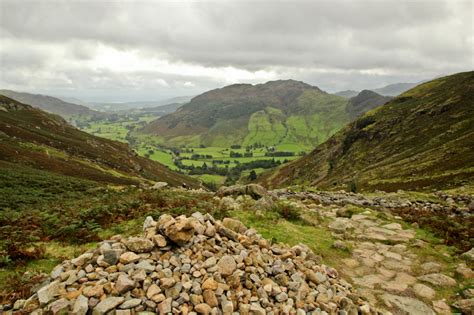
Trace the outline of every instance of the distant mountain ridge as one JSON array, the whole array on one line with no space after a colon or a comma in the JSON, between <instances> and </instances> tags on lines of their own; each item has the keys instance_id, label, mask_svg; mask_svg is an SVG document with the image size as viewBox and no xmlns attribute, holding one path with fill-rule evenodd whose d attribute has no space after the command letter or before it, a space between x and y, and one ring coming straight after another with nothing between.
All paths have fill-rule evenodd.
<instances>
[{"instance_id":1,"label":"distant mountain ridge","mask_svg":"<svg viewBox=\"0 0 474 315\"><path fill-rule=\"evenodd\" d=\"M332 94L337 95L346 98L351 98L358 95L357 94L360 92L353 90L343 90L345 91L340 91Z\"/></svg>"},{"instance_id":2,"label":"distant mountain ridge","mask_svg":"<svg viewBox=\"0 0 474 315\"><path fill-rule=\"evenodd\" d=\"M172 113L179 109L184 104L180 103L172 103L170 104L157 106L155 107L146 107L142 108L125 110L117 112L117 113L122 114L131 113L154 114L158 116L161 116Z\"/></svg>"},{"instance_id":3,"label":"distant mountain ridge","mask_svg":"<svg viewBox=\"0 0 474 315\"><path fill-rule=\"evenodd\" d=\"M39 171L53 173L61 176L72 177L103 183L122 185L138 184L145 182L165 181L176 186L185 183L189 186L198 187L197 181L189 177L174 172L159 163L140 157L125 144L118 142L97 137L81 131L70 125L60 117L0 95L0 170L4 169L10 171L20 170L32 173Z\"/></svg>"},{"instance_id":4,"label":"distant mountain ridge","mask_svg":"<svg viewBox=\"0 0 474 315\"><path fill-rule=\"evenodd\" d=\"M34 94L9 90L0 90L0 94L25 104L41 109L50 113L56 114L70 121L78 117L90 117L103 118L107 115L94 110L82 105L66 102L58 98L50 96L38 94Z\"/></svg>"},{"instance_id":5,"label":"distant mountain ridge","mask_svg":"<svg viewBox=\"0 0 474 315\"><path fill-rule=\"evenodd\" d=\"M474 76L474 72L465 72L441 78L421 84L395 98L384 105L368 112L345 127L306 156L300 159L283 166L274 172L263 175L260 181L268 186L275 187L282 187L294 184L312 185L321 189L381 190L392 191L400 189L422 190L427 189L445 189L474 183Z\"/></svg>"},{"instance_id":6,"label":"distant mountain ridge","mask_svg":"<svg viewBox=\"0 0 474 315\"><path fill-rule=\"evenodd\" d=\"M141 133L152 134L162 138L163 143L176 146L186 145L228 146L233 144L250 145L258 143L269 146L280 145L301 145L305 147L311 147L322 141L335 132L348 121L348 117L344 110L348 101L341 97L329 94L314 86L294 80L279 80L256 85L246 84L236 84L209 91L195 97L188 103L179 108L175 113L162 117L145 126Z\"/></svg>"},{"instance_id":7,"label":"distant mountain ridge","mask_svg":"<svg viewBox=\"0 0 474 315\"><path fill-rule=\"evenodd\" d=\"M418 85L424 81L416 83L398 83L390 84L386 86L378 88L369 88L363 90L369 90L383 96L389 96L393 97L398 95ZM339 91L332 94L344 97L348 99L356 96L362 91L348 90L342 90L344 91Z\"/></svg>"},{"instance_id":8,"label":"distant mountain ridge","mask_svg":"<svg viewBox=\"0 0 474 315\"><path fill-rule=\"evenodd\" d=\"M256 85L246 84L236 84L209 91L195 97L188 103L183 105L175 112L153 121L144 127L139 133L152 134L160 138L163 144L170 146L190 145L221 146L239 145L246 146L256 144L268 146L278 146L282 148L295 147L302 150L311 149L328 138L353 118L367 110L383 103L382 96L364 99L364 104L356 108L350 107L350 101L342 97L327 93L316 87L303 82L292 80L278 80Z\"/></svg>"},{"instance_id":9,"label":"distant mountain ridge","mask_svg":"<svg viewBox=\"0 0 474 315\"><path fill-rule=\"evenodd\" d=\"M101 111L106 112L113 112L129 110L143 109L148 108L152 108L174 104L183 104L189 102L192 98L192 96L180 96L167 99L155 101L143 101L121 102L114 102L116 103L108 102L94 102L90 103L91 108Z\"/></svg>"},{"instance_id":10,"label":"distant mountain ridge","mask_svg":"<svg viewBox=\"0 0 474 315\"><path fill-rule=\"evenodd\" d=\"M385 96L397 96L411 89L420 84L420 82L418 83L397 83L388 85L380 88L372 89L372 91Z\"/></svg>"}]
</instances>

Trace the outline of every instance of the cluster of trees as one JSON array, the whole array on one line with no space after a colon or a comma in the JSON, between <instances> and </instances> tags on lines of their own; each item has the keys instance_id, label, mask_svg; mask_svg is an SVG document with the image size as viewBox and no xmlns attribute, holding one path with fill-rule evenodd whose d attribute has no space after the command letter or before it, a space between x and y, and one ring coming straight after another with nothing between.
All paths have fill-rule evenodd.
<instances>
[{"instance_id":1,"label":"cluster of trees","mask_svg":"<svg viewBox=\"0 0 474 315\"><path fill-rule=\"evenodd\" d=\"M178 152L187 153L193 153L194 151L194 149L190 148L183 148L179 149L174 149Z\"/></svg>"},{"instance_id":2,"label":"cluster of trees","mask_svg":"<svg viewBox=\"0 0 474 315\"><path fill-rule=\"evenodd\" d=\"M253 175L256 179L256 174L253 170L257 168L261 168L266 169L273 168L278 166L282 164L279 160L271 159L266 160L257 160L245 163L239 163L234 167L229 169L226 180L224 184L229 185L235 184L237 180L241 177L241 173L246 170L252 170L250 176L249 177Z\"/></svg>"},{"instance_id":3,"label":"cluster of trees","mask_svg":"<svg viewBox=\"0 0 474 315\"><path fill-rule=\"evenodd\" d=\"M224 164L222 165L230 164L230 160L213 160L212 163L215 164L222 164L220 165Z\"/></svg>"},{"instance_id":4,"label":"cluster of trees","mask_svg":"<svg viewBox=\"0 0 474 315\"><path fill-rule=\"evenodd\" d=\"M254 149L262 148L267 147L260 142L255 142L257 143L253 143L252 145L247 146L247 148Z\"/></svg>"},{"instance_id":5,"label":"cluster of trees","mask_svg":"<svg viewBox=\"0 0 474 315\"><path fill-rule=\"evenodd\" d=\"M277 151L273 152L267 152L266 151L265 156L277 157L281 157L294 156L295 154L294 152L284 151Z\"/></svg>"},{"instance_id":6,"label":"cluster of trees","mask_svg":"<svg viewBox=\"0 0 474 315\"><path fill-rule=\"evenodd\" d=\"M249 157L253 157L253 152L247 152L243 153L243 154L238 152L232 151L231 151L229 155L232 158L236 158Z\"/></svg>"},{"instance_id":7,"label":"cluster of trees","mask_svg":"<svg viewBox=\"0 0 474 315\"><path fill-rule=\"evenodd\" d=\"M278 160L273 159L261 160L257 160L244 163L240 163L235 160L236 166L231 168L226 165L226 167L218 167L219 162L213 161L213 164L209 166L206 162L202 166L188 165L184 165L180 159L175 159L174 162L177 167L182 170L187 170L189 175L196 175L209 174L225 176L227 177L225 184L228 185L234 184L241 176L241 173L246 170L251 170L249 177L249 179L255 179L257 175L254 169L259 168L267 169L279 166L282 162ZM222 160L223 164L228 164L230 161L223 161ZM288 162L286 160L282 163Z\"/></svg>"},{"instance_id":8,"label":"cluster of trees","mask_svg":"<svg viewBox=\"0 0 474 315\"><path fill-rule=\"evenodd\" d=\"M212 159L213 157L212 155L202 154L192 154L190 158L191 160L206 159Z\"/></svg>"}]
</instances>

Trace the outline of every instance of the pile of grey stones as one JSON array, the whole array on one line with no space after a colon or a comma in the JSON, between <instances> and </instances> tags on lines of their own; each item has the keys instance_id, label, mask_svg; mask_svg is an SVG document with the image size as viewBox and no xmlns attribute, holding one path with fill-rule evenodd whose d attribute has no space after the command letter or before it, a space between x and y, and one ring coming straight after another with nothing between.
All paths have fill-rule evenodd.
<instances>
[{"instance_id":1,"label":"pile of grey stones","mask_svg":"<svg viewBox=\"0 0 474 315\"><path fill-rule=\"evenodd\" d=\"M248 229L238 220L226 218L221 221L215 219L210 215L196 212L190 217L183 216L175 217L165 214L156 221L150 217L145 218L143 236L126 238L115 236L76 258L65 261L51 272L50 278L29 299L16 301L14 311L31 314L115 314L119 315L138 314L350 314L375 314L374 309L362 298L353 292L350 284L339 277L337 270L319 263L320 259L306 246L302 244L291 247L275 244L263 238L253 229Z\"/></svg>"}]
</instances>

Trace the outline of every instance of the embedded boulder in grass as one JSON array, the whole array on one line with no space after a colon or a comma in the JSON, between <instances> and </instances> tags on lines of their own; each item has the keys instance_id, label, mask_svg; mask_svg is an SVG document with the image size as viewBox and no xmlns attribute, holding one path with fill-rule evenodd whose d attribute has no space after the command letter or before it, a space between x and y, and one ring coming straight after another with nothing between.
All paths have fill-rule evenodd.
<instances>
[{"instance_id":1,"label":"embedded boulder in grass","mask_svg":"<svg viewBox=\"0 0 474 315\"><path fill-rule=\"evenodd\" d=\"M116 236L111 240L103 241L98 248L89 251L75 259L65 261L52 272L52 279L27 300L16 301L14 310L23 313L122 314L155 313L163 314L167 313L230 314L234 313L249 314L263 314L270 313L293 314L318 312L322 310L332 314L374 314L375 310L366 302L354 293L350 284L339 277L337 271L330 267L320 264L318 258L307 246L301 244L291 247L274 244L263 238L253 229L248 229L236 219L216 220L208 214L195 213L191 217L163 215L156 221L149 217L145 220L143 236L127 238Z\"/></svg>"},{"instance_id":2,"label":"embedded boulder in grass","mask_svg":"<svg viewBox=\"0 0 474 315\"><path fill-rule=\"evenodd\" d=\"M462 254L461 257L467 261L472 262L474 262L474 248L471 248L470 250Z\"/></svg>"},{"instance_id":3,"label":"embedded boulder in grass","mask_svg":"<svg viewBox=\"0 0 474 315\"><path fill-rule=\"evenodd\" d=\"M222 225L227 228L235 232L240 233L245 233L245 232L247 229L243 223L238 220L230 218L224 218L222 222Z\"/></svg>"},{"instance_id":4,"label":"embedded boulder in grass","mask_svg":"<svg viewBox=\"0 0 474 315\"><path fill-rule=\"evenodd\" d=\"M231 196L248 195L252 197L253 199L257 200L264 197L269 196L268 191L262 186L258 184L250 184L246 185L242 185L224 186L217 191L216 195L220 197Z\"/></svg>"},{"instance_id":5,"label":"embedded boulder in grass","mask_svg":"<svg viewBox=\"0 0 474 315\"><path fill-rule=\"evenodd\" d=\"M168 183L166 182L156 182L152 187L152 189L158 190L164 188L168 186Z\"/></svg>"}]
</instances>

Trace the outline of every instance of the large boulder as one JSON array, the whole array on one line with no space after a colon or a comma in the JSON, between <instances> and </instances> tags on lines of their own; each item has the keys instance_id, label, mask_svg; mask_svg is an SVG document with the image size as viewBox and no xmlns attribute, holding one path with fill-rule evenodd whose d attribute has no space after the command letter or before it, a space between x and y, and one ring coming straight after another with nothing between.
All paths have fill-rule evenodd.
<instances>
[{"instance_id":1,"label":"large boulder","mask_svg":"<svg viewBox=\"0 0 474 315\"><path fill-rule=\"evenodd\" d=\"M238 220L230 218L224 218L222 222L222 225L227 228L235 232L243 234L247 229L243 223Z\"/></svg>"},{"instance_id":2,"label":"large boulder","mask_svg":"<svg viewBox=\"0 0 474 315\"><path fill-rule=\"evenodd\" d=\"M467 261L472 262L474 262L474 247L472 248L468 251L462 254L461 257Z\"/></svg>"},{"instance_id":3,"label":"large boulder","mask_svg":"<svg viewBox=\"0 0 474 315\"><path fill-rule=\"evenodd\" d=\"M434 311L428 306L424 303L418 300L413 298L400 296L389 294L382 295L382 299L390 304L394 304L398 308L404 312L404 314L423 314L428 315L430 314L435 315Z\"/></svg>"},{"instance_id":4,"label":"large boulder","mask_svg":"<svg viewBox=\"0 0 474 315\"><path fill-rule=\"evenodd\" d=\"M164 188L168 186L168 183L164 182L156 182L152 187L152 189L159 190Z\"/></svg>"},{"instance_id":5,"label":"large boulder","mask_svg":"<svg viewBox=\"0 0 474 315\"><path fill-rule=\"evenodd\" d=\"M463 299L458 301L454 303L454 307L455 307L462 311L463 314L473 314L474 306L474 298L470 298L472 299Z\"/></svg>"},{"instance_id":6,"label":"large boulder","mask_svg":"<svg viewBox=\"0 0 474 315\"><path fill-rule=\"evenodd\" d=\"M248 195L252 197L253 199L257 200L261 198L269 195L268 191L262 186L257 184L250 184L246 185L242 185L224 186L219 189L216 194L220 197L231 196Z\"/></svg>"},{"instance_id":7,"label":"large boulder","mask_svg":"<svg viewBox=\"0 0 474 315\"><path fill-rule=\"evenodd\" d=\"M58 296L64 292L65 292L64 288L66 284L59 282L61 281L54 281L49 284L45 286L38 290L37 294L40 304L43 305L48 303Z\"/></svg>"},{"instance_id":8,"label":"large boulder","mask_svg":"<svg viewBox=\"0 0 474 315\"><path fill-rule=\"evenodd\" d=\"M173 219L170 215L164 215L160 217L158 223L158 227L160 231L174 243L180 246L187 244L192 238L195 233L195 226L200 223L194 217L186 218L185 216L181 216Z\"/></svg>"},{"instance_id":9,"label":"large boulder","mask_svg":"<svg viewBox=\"0 0 474 315\"><path fill-rule=\"evenodd\" d=\"M457 282L452 278L446 275L439 273L432 273L434 274L429 274L418 277L418 279L424 282L426 282L439 287L452 287L456 286Z\"/></svg>"},{"instance_id":10,"label":"large boulder","mask_svg":"<svg viewBox=\"0 0 474 315\"><path fill-rule=\"evenodd\" d=\"M229 210L238 210L240 209L240 205L233 197L229 196L225 196L220 199L219 205L222 209Z\"/></svg>"},{"instance_id":11,"label":"large boulder","mask_svg":"<svg viewBox=\"0 0 474 315\"><path fill-rule=\"evenodd\" d=\"M154 245L155 244L151 241L145 238L135 237L131 237L133 238L129 238L125 243L125 246L131 251L137 253L142 253L149 252L153 249Z\"/></svg>"},{"instance_id":12,"label":"large boulder","mask_svg":"<svg viewBox=\"0 0 474 315\"><path fill-rule=\"evenodd\" d=\"M246 194L250 196L254 199L257 200L263 197L268 196L268 192L263 186L256 184L250 184L246 186Z\"/></svg>"}]
</instances>

